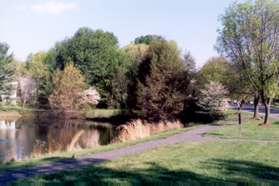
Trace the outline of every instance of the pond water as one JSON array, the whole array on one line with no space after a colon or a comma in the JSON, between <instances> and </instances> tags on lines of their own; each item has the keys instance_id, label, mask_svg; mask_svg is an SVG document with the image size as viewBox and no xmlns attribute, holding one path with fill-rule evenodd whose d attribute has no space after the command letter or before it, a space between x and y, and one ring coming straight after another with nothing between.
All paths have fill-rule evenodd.
<instances>
[{"instance_id":1,"label":"pond water","mask_svg":"<svg viewBox=\"0 0 279 186\"><path fill-rule=\"evenodd\" d=\"M23 117L18 119L0 120L0 161L5 162L13 160L19 160L33 156L35 156L62 151L71 151L88 148L93 148L111 143L113 136L113 131L114 127L108 123L97 123L92 121L80 120L62 120L47 118L43 119L36 116L31 116L27 117Z\"/></svg>"}]
</instances>

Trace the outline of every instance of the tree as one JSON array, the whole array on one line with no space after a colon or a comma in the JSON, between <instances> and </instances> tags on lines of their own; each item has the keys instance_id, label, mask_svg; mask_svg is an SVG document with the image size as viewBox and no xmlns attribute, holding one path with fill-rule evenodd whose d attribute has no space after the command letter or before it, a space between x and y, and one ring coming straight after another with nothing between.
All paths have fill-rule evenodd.
<instances>
[{"instance_id":1,"label":"tree","mask_svg":"<svg viewBox=\"0 0 279 186\"><path fill-rule=\"evenodd\" d=\"M222 17L222 28L219 30L218 45L219 52L224 54L229 58L231 62L238 66L242 74L252 87L255 92L259 93L263 104L265 108L264 124L268 124L270 109L270 104L274 95L277 91L278 75L278 68L279 64L278 60L279 38L279 5L278 1L272 0L257 0L254 2L236 3L230 6L226 12Z\"/></svg>"},{"instance_id":2,"label":"tree","mask_svg":"<svg viewBox=\"0 0 279 186\"><path fill-rule=\"evenodd\" d=\"M100 95L94 87L90 87L90 88L84 91L81 95L81 100L82 100L81 102L90 106L94 105L92 106L94 106L98 104L101 98Z\"/></svg>"},{"instance_id":3,"label":"tree","mask_svg":"<svg viewBox=\"0 0 279 186\"><path fill-rule=\"evenodd\" d=\"M198 74L199 83L202 84L202 87L206 84L210 83L211 81L220 83L224 86L229 90L231 85L235 79L235 70L233 67L225 58L221 57L211 57L201 69Z\"/></svg>"},{"instance_id":4,"label":"tree","mask_svg":"<svg viewBox=\"0 0 279 186\"><path fill-rule=\"evenodd\" d=\"M102 98L99 105L105 107L117 105L111 96L115 90L113 90L112 81L117 74L119 69L126 68L127 62L128 64L128 59L118 47L118 41L114 34L109 32L105 32L101 30L97 30L95 31L88 28L80 28L74 35L74 36L61 42L56 44L55 51L55 68L63 70L65 66L69 61L73 61L75 66L83 73L88 84L96 87Z\"/></svg>"},{"instance_id":5,"label":"tree","mask_svg":"<svg viewBox=\"0 0 279 186\"><path fill-rule=\"evenodd\" d=\"M131 44L127 45L127 46L123 48L123 50L129 57L134 63L138 63L142 61L143 57L144 59L146 55L149 48L149 45L145 44Z\"/></svg>"},{"instance_id":6,"label":"tree","mask_svg":"<svg viewBox=\"0 0 279 186\"><path fill-rule=\"evenodd\" d=\"M128 77L129 69L131 68L132 62L131 60L124 51L121 50L119 54L123 56L118 58L122 58L122 64L116 67L115 71L111 80L110 79L111 90L110 95L108 95L109 100L108 103L111 106L115 108L119 108L126 109L127 107L126 102L127 104L127 89L129 81Z\"/></svg>"},{"instance_id":7,"label":"tree","mask_svg":"<svg viewBox=\"0 0 279 186\"><path fill-rule=\"evenodd\" d=\"M138 116L147 120L157 121L160 120L172 119L183 110L184 102L186 97L185 93L189 83L189 79L187 73L185 73L185 67L180 57L180 53L174 44L166 41L161 40L159 41L155 41L151 43L146 56L139 64L136 75L136 82L132 84L134 91L133 93L129 95L129 105L132 112Z\"/></svg>"},{"instance_id":8,"label":"tree","mask_svg":"<svg viewBox=\"0 0 279 186\"><path fill-rule=\"evenodd\" d=\"M224 117L224 111L226 107L227 103L228 90L220 83L211 81L210 82L206 84L202 87L195 87L195 89L196 93L189 96L186 98L183 114L183 119L187 122L203 122L207 123L221 118Z\"/></svg>"},{"instance_id":9,"label":"tree","mask_svg":"<svg viewBox=\"0 0 279 186\"><path fill-rule=\"evenodd\" d=\"M37 87L35 89L35 94L34 98L35 104L39 104L39 106L45 105L48 98L48 97L52 91L52 84L51 77L52 73L46 63L46 60L48 56L48 53L44 52L39 52L34 54L30 54L27 60L25 67L26 71L25 72L25 76L30 77L34 80ZM30 79L29 81L26 82L30 82Z\"/></svg>"},{"instance_id":10,"label":"tree","mask_svg":"<svg viewBox=\"0 0 279 186\"><path fill-rule=\"evenodd\" d=\"M11 89L11 87L9 83L13 80L13 76L15 71L15 69L12 64L13 58L12 54L9 54L9 47L8 45L4 43L0 43L0 94L3 95L9 94L9 92Z\"/></svg>"},{"instance_id":11,"label":"tree","mask_svg":"<svg viewBox=\"0 0 279 186\"><path fill-rule=\"evenodd\" d=\"M136 38L134 42L136 44L144 44L148 45L152 43L154 41L165 40L162 36L156 35L144 35L146 36L141 36Z\"/></svg>"},{"instance_id":12,"label":"tree","mask_svg":"<svg viewBox=\"0 0 279 186\"><path fill-rule=\"evenodd\" d=\"M188 52L184 55L184 60L186 71L188 71L191 75L192 73L192 75L196 73L196 64L195 60L191 54L192 53Z\"/></svg>"},{"instance_id":13,"label":"tree","mask_svg":"<svg viewBox=\"0 0 279 186\"><path fill-rule=\"evenodd\" d=\"M82 99L82 94L86 87L85 80L81 73L78 69L74 67L74 65L70 63L66 65L64 71L57 71L54 76L53 81L54 79L54 89L52 94L50 95L49 100L52 109L56 109L64 111L74 110L78 110L82 108L83 104L84 103L80 100Z\"/></svg>"},{"instance_id":14,"label":"tree","mask_svg":"<svg viewBox=\"0 0 279 186\"><path fill-rule=\"evenodd\" d=\"M27 77L20 77L18 78L19 92L19 96L23 107L25 106L27 102L31 101L34 97L35 93L36 95L37 86L36 82L33 78L29 76L30 77L25 76Z\"/></svg>"},{"instance_id":15,"label":"tree","mask_svg":"<svg viewBox=\"0 0 279 186\"><path fill-rule=\"evenodd\" d=\"M139 65L147 56L147 54L149 49L149 45L145 44L130 44L122 49L124 50L124 51L128 56L131 62L131 64L126 74L127 84L127 90L126 107L129 107L127 108L134 106L136 97L136 93L135 90L137 86L137 77Z\"/></svg>"},{"instance_id":16,"label":"tree","mask_svg":"<svg viewBox=\"0 0 279 186\"><path fill-rule=\"evenodd\" d=\"M200 97L198 101L198 105L201 109L201 110L206 112L213 116L218 115L223 115L226 107L226 103L225 99L228 93L228 92L224 86L221 83L217 82L210 81L209 83L205 85L205 88L200 90Z\"/></svg>"}]
</instances>

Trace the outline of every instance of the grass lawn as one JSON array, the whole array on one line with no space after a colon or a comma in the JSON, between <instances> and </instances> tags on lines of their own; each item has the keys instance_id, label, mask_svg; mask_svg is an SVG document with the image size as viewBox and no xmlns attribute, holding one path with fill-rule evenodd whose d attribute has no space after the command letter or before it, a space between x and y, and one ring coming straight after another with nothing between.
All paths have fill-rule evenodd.
<instances>
[{"instance_id":1,"label":"grass lawn","mask_svg":"<svg viewBox=\"0 0 279 186\"><path fill-rule=\"evenodd\" d=\"M37 110L39 109L35 109L30 107L26 107L24 108L20 106L12 105L0 105L0 112L32 112Z\"/></svg>"},{"instance_id":2,"label":"grass lawn","mask_svg":"<svg viewBox=\"0 0 279 186\"><path fill-rule=\"evenodd\" d=\"M268 128L259 127L258 124L262 121L254 121L249 119L251 115L245 114L246 123L242 126L241 133L236 123L236 116L231 112L226 120L218 122L220 124L226 124L221 128L206 135L213 135L225 138L220 140L203 143L185 143L167 146L136 155L124 157L116 161L107 162L79 171L63 172L56 174L35 177L27 180L22 180L15 183L20 185L29 184L35 185L54 184L73 185L74 182L77 185L94 184L98 185L103 184L119 185L120 184L130 185L139 184L170 184L177 185L186 183L199 185L201 183L215 185L222 185L226 184L239 185L279 185L279 151L277 138L279 129L278 121L273 121L273 125Z\"/></svg>"},{"instance_id":3,"label":"grass lawn","mask_svg":"<svg viewBox=\"0 0 279 186\"><path fill-rule=\"evenodd\" d=\"M224 124L225 124L225 127L223 127L214 131L208 133L207 135L212 135L218 137L222 139L240 140L259 141L267 141L278 142L279 144L279 120L273 119L272 118L270 122L273 124L267 127L262 126L258 126L263 122L260 120L251 120L251 114L247 113L244 112L243 114L245 122L242 126L237 125L237 117L232 113L231 112L229 117Z\"/></svg>"},{"instance_id":4,"label":"grass lawn","mask_svg":"<svg viewBox=\"0 0 279 186\"><path fill-rule=\"evenodd\" d=\"M107 118L111 117L116 116L121 113L121 110L117 109L89 109L86 113L86 118L90 119L97 118Z\"/></svg>"}]
</instances>

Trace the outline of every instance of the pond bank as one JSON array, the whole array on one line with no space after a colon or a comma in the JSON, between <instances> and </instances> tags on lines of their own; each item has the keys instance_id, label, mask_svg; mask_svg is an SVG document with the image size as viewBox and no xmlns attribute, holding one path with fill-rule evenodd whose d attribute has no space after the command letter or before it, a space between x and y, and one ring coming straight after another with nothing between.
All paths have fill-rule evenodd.
<instances>
[{"instance_id":1,"label":"pond bank","mask_svg":"<svg viewBox=\"0 0 279 186\"><path fill-rule=\"evenodd\" d=\"M132 141L129 141L121 143L115 143L104 146L100 146L95 148L79 150L74 151L70 152L58 152L50 154L48 154L36 157L30 157L30 158L19 161L13 161L5 163L0 163L0 172L7 170L13 170L13 169L29 167L34 166L56 162L60 160L66 160L73 157L80 157L90 155L101 152L105 152L113 150L130 146L147 142L161 139L178 134L189 131L196 128L200 126L201 125L197 125L193 126L190 126L187 128L176 129L158 133L145 138L140 139Z\"/></svg>"},{"instance_id":2,"label":"pond bank","mask_svg":"<svg viewBox=\"0 0 279 186\"><path fill-rule=\"evenodd\" d=\"M94 150L100 147L122 142L134 143L134 142L158 133L171 130L183 130L184 125L178 122L171 122L149 123L138 120L123 120L120 115L111 117L104 120L101 118L87 120L85 119L76 119L60 117L56 119L54 112L39 111L41 112L30 112L26 113L12 112L2 112L2 114L5 126L0 132L0 161L4 162L17 161L48 156L52 156L54 154L79 154L79 151L86 149ZM13 122L13 127L9 127L11 122ZM7 120L9 115L11 121Z\"/></svg>"},{"instance_id":3,"label":"pond bank","mask_svg":"<svg viewBox=\"0 0 279 186\"><path fill-rule=\"evenodd\" d=\"M210 130L216 129L216 126L210 126L206 125L195 129L168 137L163 139L153 140L143 143L135 145L128 147L117 149L111 151L99 153L91 155L78 158L74 158L66 160L60 160L56 162L45 165L35 167L31 168L25 168L17 170L11 171L5 171L0 174L0 181L2 177L5 180L1 183L4 184L10 182L23 177L24 176L25 178L30 177L30 173L32 172L32 176L37 175L54 173L58 172L62 170L67 170L75 168L75 169L79 169L105 161L112 160L125 156L140 153L156 148L166 145L169 145L184 142L199 142L208 140L207 137L203 137L202 134ZM16 175L17 172L21 172L20 177L14 176L9 176L12 174Z\"/></svg>"}]
</instances>

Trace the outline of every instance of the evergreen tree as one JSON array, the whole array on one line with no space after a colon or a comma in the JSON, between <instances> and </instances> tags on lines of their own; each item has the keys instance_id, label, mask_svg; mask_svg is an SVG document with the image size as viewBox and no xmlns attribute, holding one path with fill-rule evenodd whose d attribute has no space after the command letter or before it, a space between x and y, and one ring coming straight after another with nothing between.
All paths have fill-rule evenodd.
<instances>
[{"instance_id":1,"label":"evergreen tree","mask_svg":"<svg viewBox=\"0 0 279 186\"><path fill-rule=\"evenodd\" d=\"M13 59L12 54L10 54L8 53L9 47L8 45L4 43L0 43L0 95L7 94L9 94L9 92L11 89L12 88L10 84L9 84L12 80L14 72L15 69L13 68L12 61Z\"/></svg>"},{"instance_id":2,"label":"evergreen tree","mask_svg":"<svg viewBox=\"0 0 279 186\"><path fill-rule=\"evenodd\" d=\"M188 75L185 71L185 67L180 57L180 53L174 44L166 41L160 40L151 43L145 59L139 64L138 68L136 81L134 85L134 91L130 96L135 99L129 99L130 103L129 104L133 113L142 118L148 120L156 121L163 120L172 119L183 110L184 102L189 81Z\"/></svg>"}]
</instances>

